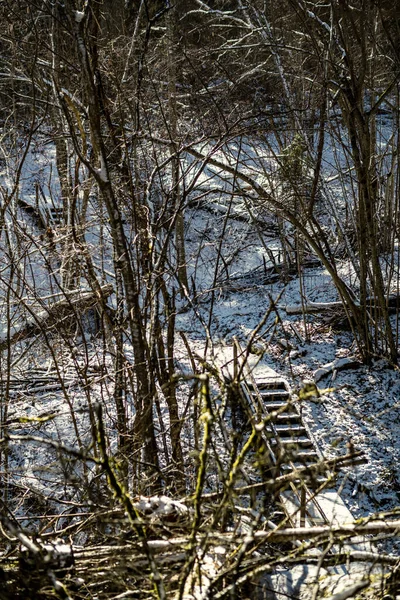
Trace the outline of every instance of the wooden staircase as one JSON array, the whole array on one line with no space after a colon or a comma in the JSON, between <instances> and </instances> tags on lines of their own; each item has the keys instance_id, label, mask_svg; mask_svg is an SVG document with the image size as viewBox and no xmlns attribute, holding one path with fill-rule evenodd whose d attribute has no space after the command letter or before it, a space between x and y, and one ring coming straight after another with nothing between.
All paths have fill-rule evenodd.
<instances>
[{"instance_id":1,"label":"wooden staircase","mask_svg":"<svg viewBox=\"0 0 400 600\"><path fill-rule=\"evenodd\" d=\"M293 399L288 382L271 371L271 377L255 380L250 373L249 378L242 383L242 391L256 423L265 421L264 439L269 451L271 460L275 467L275 477L291 473L290 482L280 491L279 502L283 513L292 527L311 527L321 525L338 525L353 521L353 517L337 491L332 473L324 463L324 458L307 424L304 420L297 402ZM312 585L312 569L304 565L302 569L277 569L275 573L266 577L266 589L261 584L262 592L261 597L265 600L276 600L281 597L297 597L297 592L306 572L308 585ZM368 572L383 578L384 566L355 562L350 565L339 563L328 570L332 582L343 580L344 584L349 585L360 580ZM332 546L328 555L333 556L340 552L366 552L372 554L376 551L373 545L366 537L360 536L350 541L341 542ZM317 556L321 555L320 550L316 548L310 551ZM309 475L306 468L311 466ZM321 467L314 469L317 464Z\"/></svg>"},{"instance_id":2,"label":"wooden staircase","mask_svg":"<svg viewBox=\"0 0 400 600\"><path fill-rule=\"evenodd\" d=\"M302 405L291 392L288 381L277 372L250 359L246 350L242 349L235 338L231 355L225 352L226 381L240 381L240 418L235 417L235 423L242 427L244 418L258 434L254 449L243 469L250 481L238 481L239 489L254 494L255 490L260 490L260 497L253 495L252 502L259 500L263 516L268 515L267 526L272 529L279 527L307 528L320 526L324 529L354 523L354 518L341 496L333 471L338 468L337 459L342 466L350 467L365 462L365 457L356 450L336 459L325 460L302 412ZM257 580L257 591L254 595L254 600L279 600L283 598L298 598L300 594L315 590L316 580L321 578L323 588L335 597L342 597L342 592L371 576L376 577L376 581L382 581L388 567L375 561L377 551L370 537L361 534L350 538L338 538L330 545L309 542L303 534L299 540L293 539L293 545L301 551L306 546L305 562L294 565L277 565L271 573L266 573ZM259 452L262 447L264 461L260 462L254 454ZM262 471L253 471L253 464Z\"/></svg>"},{"instance_id":3,"label":"wooden staircase","mask_svg":"<svg viewBox=\"0 0 400 600\"><path fill-rule=\"evenodd\" d=\"M290 480L282 488L279 494L280 506L293 527L303 526L307 527L330 524L339 524L353 520L352 514L347 508L336 489L333 473L328 467L312 433L302 414L299 402L293 397L287 380L271 369L269 376L255 379L250 369L248 375L241 385L242 393L254 424L265 423L262 433L264 443L268 450L273 471L270 476L275 479L283 475L291 475ZM351 465L359 464L365 461L364 457L357 457L351 461Z\"/></svg>"},{"instance_id":4,"label":"wooden staircase","mask_svg":"<svg viewBox=\"0 0 400 600\"><path fill-rule=\"evenodd\" d=\"M288 382L284 379L277 376L262 380L245 381L242 385L242 390L256 421L263 419L266 423L265 434L272 461L276 469L276 476L287 474L300 469L299 478L293 478L293 482L304 481L304 468L312 467L311 475L307 474L307 486L314 490L323 484L331 474L328 469L322 466L323 458L309 428L304 421L298 406L293 399ZM321 471L317 472L313 478L312 474L318 462L321 462Z\"/></svg>"}]
</instances>

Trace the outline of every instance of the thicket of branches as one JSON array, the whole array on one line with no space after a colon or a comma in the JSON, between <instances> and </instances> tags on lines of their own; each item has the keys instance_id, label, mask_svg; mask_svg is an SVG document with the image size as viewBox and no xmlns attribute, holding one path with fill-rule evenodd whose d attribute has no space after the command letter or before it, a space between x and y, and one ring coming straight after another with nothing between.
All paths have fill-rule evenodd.
<instances>
[{"instance_id":1,"label":"thicket of branches","mask_svg":"<svg viewBox=\"0 0 400 600\"><path fill-rule=\"evenodd\" d=\"M273 298L265 317L243 351L230 380L211 360L213 308L224 261L221 249L230 217L249 219L261 240L272 229L280 239L280 262L269 257L282 278L301 272L306 257L317 259L328 271L354 334L362 361L380 355L397 365L398 320L390 319L389 295L398 293L398 234L399 30L392 3L367 0L331 2L191 1L183 2L102 0L70 1L3 0L0 6L2 29L0 40L1 195L0 244L5 261L0 273L1 307L1 509L3 568L7 597L121 598L126 597L246 597L275 566L318 562L308 551L315 546L326 549L340 536L354 536L360 529L314 531L303 546L301 530L291 531L278 503L284 489L309 485L322 466L287 477L272 468L268 448L268 415L250 413L242 388L250 346L276 308ZM225 214L215 261L207 315L201 306L195 269L188 269L185 242L185 211L213 207ZM176 310L193 310L204 332L205 352L199 357L184 334L178 341L186 348L185 371L177 369ZM51 173L26 185L30 162L44 144L52 150ZM49 470L22 475L16 460L22 444L32 465L36 454L45 455ZM71 427L61 432L57 415L46 413L46 395L57 389ZM35 396L44 408L25 420L18 411ZM74 558L54 540L59 536L76 546ZM356 560L395 563L393 557L365 556ZM377 534L385 525L373 522L360 528ZM333 471L354 460L353 454L330 466ZM352 277L343 277L342 261L352 266ZM388 580L373 594L395 589ZM213 179L206 189L200 185L204 174ZM76 568L61 564L63 551ZM150 507L141 496L158 498ZM388 533L395 532L398 523L387 524ZM249 162L249 147L257 158Z\"/></svg>"}]
</instances>

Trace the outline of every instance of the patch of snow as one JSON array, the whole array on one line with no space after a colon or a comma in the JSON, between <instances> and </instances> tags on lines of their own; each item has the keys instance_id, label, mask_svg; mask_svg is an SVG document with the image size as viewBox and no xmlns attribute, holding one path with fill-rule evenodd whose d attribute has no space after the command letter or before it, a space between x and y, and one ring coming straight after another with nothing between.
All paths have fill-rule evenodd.
<instances>
[{"instance_id":1,"label":"patch of snow","mask_svg":"<svg viewBox=\"0 0 400 600\"><path fill-rule=\"evenodd\" d=\"M80 11L76 10L74 14L75 22L79 24L84 19L85 13L82 11Z\"/></svg>"}]
</instances>

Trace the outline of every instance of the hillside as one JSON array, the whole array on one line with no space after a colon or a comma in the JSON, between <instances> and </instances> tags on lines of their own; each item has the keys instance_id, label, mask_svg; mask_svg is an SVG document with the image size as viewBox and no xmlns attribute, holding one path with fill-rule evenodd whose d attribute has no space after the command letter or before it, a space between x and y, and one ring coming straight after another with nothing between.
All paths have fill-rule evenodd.
<instances>
[{"instance_id":1,"label":"hillside","mask_svg":"<svg viewBox=\"0 0 400 600\"><path fill-rule=\"evenodd\" d=\"M0 599L114 600L128 598L188 600L234 598L387 599L398 595L399 417L399 94L399 31L395 8L386 2L225 1L91 0L69 2L0 2L0 122L0 581Z\"/></svg>"}]
</instances>

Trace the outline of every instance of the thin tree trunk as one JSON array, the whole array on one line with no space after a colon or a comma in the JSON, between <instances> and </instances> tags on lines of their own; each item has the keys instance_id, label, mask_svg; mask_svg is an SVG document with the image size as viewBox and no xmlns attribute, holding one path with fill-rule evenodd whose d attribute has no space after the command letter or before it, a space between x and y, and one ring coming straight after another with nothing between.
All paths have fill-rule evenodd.
<instances>
[{"instance_id":1,"label":"thin tree trunk","mask_svg":"<svg viewBox=\"0 0 400 600\"><path fill-rule=\"evenodd\" d=\"M81 157L92 172L96 180L108 214L116 258L116 268L120 270L124 283L126 303L131 339L135 359L136 391L136 411L133 432L133 454L139 477L141 456L144 463L144 470L158 481L158 456L153 419L153 396L151 390L151 373L146 346L146 336L143 328L141 307L134 264L125 234L120 211L111 180L104 140L102 134L101 122L102 108L95 82L94 71L98 67L92 62L96 60L96 54L93 50L95 43L95 35L91 35L91 48L86 44L85 37L86 22L93 7L89 1L88 12L82 20L74 23L75 27L77 47L82 71L82 76L88 108L90 130L92 145L100 166L97 169L83 157ZM92 19L96 23L96 16Z\"/></svg>"},{"instance_id":2,"label":"thin tree trunk","mask_svg":"<svg viewBox=\"0 0 400 600\"><path fill-rule=\"evenodd\" d=\"M177 126L178 120L176 94L178 52L177 52L179 41L177 33L177 18L179 7L179 1L169 11L167 15L168 70L168 97L169 119L169 133L171 140L171 171L172 181L171 192L172 212L176 212L175 235L176 243L177 265L178 280L181 286L184 290L188 290L188 283L186 265L185 240L184 233L184 215L181 202L180 183L180 162L179 157L176 153L177 147L177 140L178 130Z\"/></svg>"}]
</instances>

